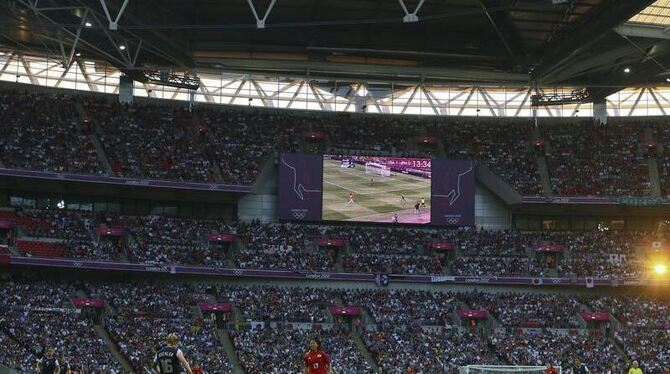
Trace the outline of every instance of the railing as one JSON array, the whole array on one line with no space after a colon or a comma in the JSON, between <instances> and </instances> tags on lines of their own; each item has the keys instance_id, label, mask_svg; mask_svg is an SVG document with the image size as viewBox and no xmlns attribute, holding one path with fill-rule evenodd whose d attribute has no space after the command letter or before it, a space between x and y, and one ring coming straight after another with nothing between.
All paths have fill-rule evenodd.
<instances>
[{"instance_id":1,"label":"railing","mask_svg":"<svg viewBox=\"0 0 670 374\"><path fill-rule=\"evenodd\" d=\"M365 273L319 272L280 270L269 270L203 267L168 264L142 264L54 258L44 258L13 256L9 256L9 265L84 269L88 270L123 271L185 275L200 275L222 277L276 278L313 280L379 282L380 274ZM389 278L390 282L415 283L431 283L511 285L544 286L581 286L585 287L606 286L670 286L670 279L621 278L617 279L592 278L588 277L574 278L513 277L483 276L412 275L391 274Z\"/></svg>"}]
</instances>

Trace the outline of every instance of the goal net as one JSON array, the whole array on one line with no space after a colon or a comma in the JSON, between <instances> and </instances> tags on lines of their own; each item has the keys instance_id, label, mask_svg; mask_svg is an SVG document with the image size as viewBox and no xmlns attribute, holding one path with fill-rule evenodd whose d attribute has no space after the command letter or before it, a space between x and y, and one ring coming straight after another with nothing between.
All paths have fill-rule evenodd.
<instances>
[{"instance_id":1,"label":"goal net","mask_svg":"<svg viewBox=\"0 0 670 374\"><path fill-rule=\"evenodd\" d=\"M511 365L507 366L503 365L467 365L459 368L459 374L491 374L532 373L541 374L546 370L546 366L517 366ZM560 374L563 372L562 371L560 366L553 366L558 372Z\"/></svg>"},{"instance_id":2,"label":"goal net","mask_svg":"<svg viewBox=\"0 0 670 374\"><path fill-rule=\"evenodd\" d=\"M366 162L365 165L366 170L366 174L374 174L387 177L391 176L391 172L389 167L384 165L372 162Z\"/></svg>"}]
</instances>

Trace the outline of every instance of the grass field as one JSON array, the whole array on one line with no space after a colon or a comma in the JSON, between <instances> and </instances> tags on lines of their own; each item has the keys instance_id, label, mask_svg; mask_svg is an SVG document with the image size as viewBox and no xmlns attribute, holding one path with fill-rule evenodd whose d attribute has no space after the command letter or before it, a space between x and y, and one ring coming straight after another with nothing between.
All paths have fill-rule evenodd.
<instances>
[{"instance_id":1,"label":"grass field","mask_svg":"<svg viewBox=\"0 0 670 374\"><path fill-rule=\"evenodd\" d=\"M359 165L354 168L341 168L339 160L324 160L323 207L323 220L330 220L374 222L392 222L394 213L398 213L398 222L403 223L430 223L430 206L431 184L430 179L398 173L394 173L389 177L365 173L365 166ZM422 198L426 198L426 207L422 209L420 214L415 214L413 205ZM348 204L348 195L351 191L354 195L354 204ZM401 204L401 193L406 197L406 204ZM374 177L374 183L370 185L370 177Z\"/></svg>"}]
</instances>

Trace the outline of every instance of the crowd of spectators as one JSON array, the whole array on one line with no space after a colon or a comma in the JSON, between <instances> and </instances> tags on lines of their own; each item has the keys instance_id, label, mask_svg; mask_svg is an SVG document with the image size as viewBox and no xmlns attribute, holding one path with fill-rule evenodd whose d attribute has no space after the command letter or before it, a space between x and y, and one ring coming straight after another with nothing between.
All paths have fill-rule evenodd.
<instances>
[{"instance_id":1,"label":"crowd of spectators","mask_svg":"<svg viewBox=\"0 0 670 374\"><path fill-rule=\"evenodd\" d=\"M92 114L99 130L98 135L107 157L115 174L124 177L154 179L168 179L182 181L211 182L215 180L210 161L202 151L203 146L197 130L188 111L181 106L159 105L153 104L131 105L122 104L102 97L87 97L84 103L87 112Z\"/></svg>"},{"instance_id":2,"label":"crowd of spectators","mask_svg":"<svg viewBox=\"0 0 670 374\"><path fill-rule=\"evenodd\" d=\"M5 282L0 283L0 299L4 302L0 306L0 310L18 307L23 307L36 308L47 307L64 308L68 307L69 299L75 292L74 288L70 283L59 282L57 287L52 283L41 281L31 281L27 282L10 280Z\"/></svg>"},{"instance_id":3,"label":"crowd of spectators","mask_svg":"<svg viewBox=\"0 0 670 374\"><path fill-rule=\"evenodd\" d=\"M86 212L71 211L65 210L28 210L19 212L17 219L23 235L31 237L51 238L79 241L91 240L91 231L94 226L94 217L90 214Z\"/></svg>"},{"instance_id":4,"label":"crowd of spectators","mask_svg":"<svg viewBox=\"0 0 670 374\"><path fill-rule=\"evenodd\" d=\"M25 280L12 280L0 283L0 297L3 301L0 311L0 339L3 343L0 355L0 364L25 372L30 372L36 367L37 361L48 347L53 347L61 361L66 361L72 369L78 372L97 372L120 373L121 368L107 348L104 340L94 329L91 320L86 318L71 306L70 300L75 294L75 288L71 284L63 282L49 282Z\"/></svg>"},{"instance_id":5,"label":"crowd of spectators","mask_svg":"<svg viewBox=\"0 0 670 374\"><path fill-rule=\"evenodd\" d=\"M544 124L541 130L548 143L547 163L554 195L602 196L624 196L629 195L638 196L649 194L650 185L649 172L644 153L641 148L644 129L639 123L623 122L611 122L606 125L597 124L592 121L567 122Z\"/></svg>"},{"instance_id":6,"label":"crowd of spectators","mask_svg":"<svg viewBox=\"0 0 670 374\"><path fill-rule=\"evenodd\" d=\"M88 136L88 129L82 125L74 104L74 97L64 94L43 94L0 90L0 117L2 121L0 128L0 157L5 167L12 168L90 174L104 174L98 163L96 151Z\"/></svg>"},{"instance_id":7,"label":"crowd of spectators","mask_svg":"<svg viewBox=\"0 0 670 374\"><path fill-rule=\"evenodd\" d=\"M279 330L259 327L254 329L243 330L232 335L240 364L248 374L258 374L270 372L280 374L286 374L304 371L304 363L302 355L307 352L309 342L313 334L308 330Z\"/></svg>"},{"instance_id":8,"label":"crowd of spectators","mask_svg":"<svg viewBox=\"0 0 670 374\"><path fill-rule=\"evenodd\" d=\"M642 328L638 329L623 329L615 333L615 339L629 357L633 360L638 360L645 373L661 373L670 366L670 334L666 328L658 329L653 329Z\"/></svg>"},{"instance_id":9,"label":"crowd of spectators","mask_svg":"<svg viewBox=\"0 0 670 374\"><path fill-rule=\"evenodd\" d=\"M19 343L4 332L1 327L4 322L4 318L0 318L0 344L3 348L0 352L0 365L20 371L29 371L35 367L35 363L29 361L36 359L35 356ZM26 367L23 366L24 361L28 363Z\"/></svg>"},{"instance_id":10,"label":"crowd of spectators","mask_svg":"<svg viewBox=\"0 0 670 374\"><path fill-rule=\"evenodd\" d=\"M619 352L612 342L600 335L584 335L576 333L568 333L568 334L545 332L535 334L531 333L510 333L496 332L489 337L490 343L500 357L513 365L544 366L550 363L555 366L561 366L566 368L574 366L578 360L585 364L592 373L605 373L612 369L618 372L627 367L628 362Z\"/></svg>"},{"instance_id":11,"label":"crowd of spectators","mask_svg":"<svg viewBox=\"0 0 670 374\"><path fill-rule=\"evenodd\" d=\"M203 152L217 163L220 169L224 183L251 185L267 160L279 150L290 152L298 150L298 146L295 142L300 133L301 125L298 121L294 122L292 116L278 111L267 111L248 109L198 107L195 112L199 122L199 131L203 139Z\"/></svg>"},{"instance_id":12,"label":"crowd of spectators","mask_svg":"<svg viewBox=\"0 0 670 374\"><path fill-rule=\"evenodd\" d=\"M84 372L101 372L120 373L121 368L108 349L104 340L93 328L92 322L78 315L60 311L48 312L25 311L5 313L3 317L8 332L18 344L24 347L40 347L40 351L29 352L23 356L22 368L35 368L36 360L41 357L40 353L47 347L51 346L66 359L70 366Z\"/></svg>"},{"instance_id":13,"label":"crowd of spectators","mask_svg":"<svg viewBox=\"0 0 670 374\"><path fill-rule=\"evenodd\" d=\"M331 329L316 330L283 328L277 329L259 327L240 331L234 334L234 342L240 362L245 371L250 374L259 374L263 373L284 374L304 372L304 356L309 349L309 342L315 338L321 342L322 348L330 357L333 367L333 372L348 374L362 374L373 373L372 368L355 345L350 332L337 324Z\"/></svg>"},{"instance_id":14,"label":"crowd of spectators","mask_svg":"<svg viewBox=\"0 0 670 374\"><path fill-rule=\"evenodd\" d=\"M639 245L646 242L653 236L651 233L642 231L626 231L592 230L593 231L573 232L556 235L570 255L558 264L559 273L565 276L585 276L606 278L621 277L635 277L644 276L646 271L639 249Z\"/></svg>"},{"instance_id":15,"label":"crowd of spectators","mask_svg":"<svg viewBox=\"0 0 670 374\"><path fill-rule=\"evenodd\" d=\"M549 293L467 291L458 293L392 289L337 289L240 285L160 283L145 281L124 282L96 281L87 282L43 281L12 277L0 279L0 344L0 364L25 372L30 372L46 347L53 346L58 357L80 372L121 373L121 368L94 327L92 319L72 307L71 298L83 294L104 300L109 307L103 312L102 325L136 373L150 367L154 352L170 332L180 336L180 347L192 363L198 362L206 372L231 373L232 367L223 348L217 328L225 328L231 336L241 364L247 373L296 372L303 368L303 357L312 338L319 337L326 352L331 355L336 373L371 373L373 369L355 343L355 336L341 317L327 315L329 305L361 306L372 318L372 324L362 327L362 340L382 372L403 373L411 366L416 372L458 373L458 366L471 364L554 365L569 368L580 359L593 372L605 372L613 368L618 372L636 358L648 373L659 373L670 359L670 335L667 331L669 303L664 295L573 295ZM577 320L584 305L594 311L609 311L621 324L610 339L600 330L579 331ZM464 307L487 310L503 327L486 332L482 328L455 327L454 311ZM195 309L202 300L231 303L242 321L220 326L215 319L203 318ZM533 327L535 332L522 332L518 327ZM299 322L306 322L312 328L303 330Z\"/></svg>"},{"instance_id":16,"label":"crowd of spectators","mask_svg":"<svg viewBox=\"0 0 670 374\"><path fill-rule=\"evenodd\" d=\"M460 230L456 239L458 242L461 252L467 256L478 256L487 257L491 256L500 257L526 257L526 249L530 249L537 239L535 234L528 233L524 234L515 231L505 230L482 230L477 231L473 230Z\"/></svg>"},{"instance_id":17,"label":"crowd of spectators","mask_svg":"<svg viewBox=\"0 0 670 374\"><path fill-rule=\"evenodd\" d=\"M656 146L653 150L653 154L658 156L658 165L662 196L666 197L670 195L670 129L667 125L666 121L661 121L659 122L650 124L650 127L654 129Z\"/></svg>"},{"instance_id":18,"label":"crowd of spectators","mask_svg":"<svg viewBox=\"0 0 670 374\"><path fill-rule=\"evenodd\" d=\"M451 316L456 309L457 304L455 294L451 292L438 292L418 290L348 290L343 295L343 300L346 304L364 307L369 312L376 323L382 326L389 325L407 325L411 323L418 323L424 325L443 326L451 321Z\"/></svg>"},{"instance_id":19,"label":"crowd of spectators","mask_svg":"<svg viewBox=\"0 0 670 374\"><path fill-rule=\"evenodd\" d=\"M617 295L616 297L610 296L600 296L582 297L582 302L590 306L593 310L610 312L625 329L663 329L667 327L670 322L670 302L665 298L661 298L638 295Z\"/></svg>"},{"instance_id":20,"label":"crowd of spectators","mask_svg":"<svg viewBox=\"0 0 670 374\"><path fill-rule=\"evenodd\" d=\"M221 247L207 242L207 235L211 233L223 233L234 234L236 230L235 226L222 221L204 220L198 220L157 216L133 217L125 216L121 218L122 223L135 240L129 247L128 256L130 260L148 263L172 263L224 267L225 263L226 251Z\"/></svg>"},{"instance_id":21,"label":"crowd of spectators","mask_svg":"<svg viewBox=\"0 0 670 374\"><path fill-rule=\"evenodd\" d=\"M462 333L449 330L437 329L424 329L420 326L389 326L383 329L367 331L363 336L363 340L371 353L378 363L383 373L404 374L410 368L419 373L441 373L458 374L460 366L482 364L498 364L499 360L490 350L487 344L486 339L477 333L471 332Z\"/></svg>"},{"instance_id":22,"label":"crowd of spectators","mask_svg":"<svg viewBox=\"0 0 670 374\"><path fill-rule=\"evenodd\" d=\"M531 142L532 127L528 122L515 120L502 120L497 117L494 121L478 119L455 119L444 120L439 118L427 124L428 132L440 138L444 146L447 158L454 159L473 159L483 162L489 166L491 170L523 195L542 195L542 189L535 154Z\"/></svg>"},{"instance_id":23,"label":"crowd of spectators","mask_svg":"<svg viewBox=\"0 0 670 374\"><path fill-rule=\"evenodd\" d=\"M4 89L0 94L0 112L5 121L0 132L0 156L5 167L93 174L110 174L101 164L89 134L95 133L100 140L114 176L251 185L266 162L279 151L309 150L300 137L308 130L324 133L332 147L329 151L360 154L415 155L423 153L411 140L418 136L440 139L447 158L479 160L523 195L539 195L543 194L536 156L546 154L553 193L558 195L635 196L650 194L650 181L642 139L645 126L656 129L657 142L668 145L668 131L657 123L611 121L605 126L588 121L557 121L543 124L535 134L531 124L524 120L455 119L365 115L341 113L309 113L254 108L201 106L190 112L182 105L144 102L130 105L117 103L110 97L28 93ZM662 185L666 193L670 188L666 170L670 168L670 152L667 145L659 155ZM77 101L82 103L87 121L77 111Z\"/></svg>"},{"instance_id":24,"label":"crowd of spectators","mask_svg":"<svg viewBox=\"0 0 670 374\"><path fill-rule=\"evenodd\" d=\"M556 269L552 276L608 278L645 277L648 271L642 249L656 234L644 231L620 231L603 229L559 232L525 232L505 230L410 228L351 225L321 225L279 222L271 223L179 218L154 215L144 216L102 215L63 209L51 210L27 210L16 213L18 228L12 237L55 239L65 247L65 256L71 258L126 261L153 264L182 264L212 267L229 267L317 272L334 271L410 274L442 274L449 271L452 275L475 276L547 276L552 269ZM103 225L121 227L126 232L120 237L97 235L96 227ZM344 239L344 247L318 246L316 239L335 238ZM429 244L436 241L453 243L455 251L432 250ZM208 242L208 234L231 234L232 242ZM544 255L535 251L537 245L551 245L560 248L559 252Z\"/></svg>"},{"instance_id":25,"label":"crowd of spectators","mask_svg":"<svg viewBox=\"0 0 670 374\"><path fill-rule=\"evenodd\" d=\"M370 254L353 254L342 257L344 271L349 272L407 274L443 274L442 261L439 256L419 256Z\"/></svg>"},{"instance_id":26,"label":"crowd of spectators","mask_svg":"<svg viewBox=\"0 0 670 374\"><path fill-rule=\"evenodd\" d=\"M254 268L280 270L309 271L328 271L334 269L335 255L333 249L325 250L316 247L313 242L318 235L318 227L311 225L303 225L292 223L277 223L263 224L259 222L240 224L239 230L240 238L245 244L246 248L238 252L235 257L235 265L240 268Z\"/></svg>"},{"instance_id":27,"label":"crowd of spectators","mask_svg":"<svg viewBox=\"0 0 670 374\"><path fill-rule=\"evenodd\" d=\"M329 306L337 304L336 294L333 290L312 288L296 288L261 286L250 286L246 287L231 287L219 288L216 292L217 301L231 303L239 310L242 318L246 320L261 321L310 322L317 323L326 321L325 309Z\"/></svg>"},{"instance_id":28,"label":"crowd of spectators","mask_svg":"<svg viewBox=\"0 0 670 374\"><path fill-rule=\"evenodd\" d=\"M468 256L456 258L452 263L452 273L456 275L475 276L543 276L546 270L541 261L524 257L491 257Z\"/></svg>"},{"instance_id":29,"label":"crowd of spectators","mask_svg":"<svg viewBox=\"0 0 670 374\"><path fill-rule=\"evenodd\" d=\"M320 272L333 270L334 262L334 253L330 251L324 253L317 250L294 250L293 248L284 250L280 249L259 251L249 250L243 250L237 253L235 260L236 267L241 268L260 269L301 271Z\"/></svg>"},{"instance_id":30,"label":"crowd of spectators","mask_svg":"<svg viewBox=\"0 0 670 374\"><path fill-rule=\"evenodd\" d=\"M228 360L215 328L212 324L200 319L189 318L185 316L168 318L136 317L118 315L105 318L104 325L111 337L118 346L122 354L129 360L134 372L144 372L151 367L156 349L164 342L168 334L175 333L179 338L179 346L192 365L197 362L207 373L232 373L232 366Z\"/></svg>"},{"instance_id":31,"label":"crowd of spectators","mask_svg":"<svg viewBox=\"0 0 670 374\"><path fill-rule=\"evenodd\" d=\"M198 301L206 301L207 297L201 292L197 292L191 285L182 284L144 283L140 285L118 282L120 283L88 283L84 285L87 294L94 298L104 300L117 314L127 316L145 316L164 319L179 318L190 315L192 306L196 305Z\"/></svg>"},{"instance_id":32,"label":"crowd of spectators","mask_svg":"<svg viewBox=\"0 0 670 374\"><path fill-rule=\"evenodd\" d=\"M154 352L159 345L165 343L165 339L169 333L176 333L180 340L180 347L192 364L199 362L206 372L231 373L232 367L227 360L213 321L204 319L193 312L199 303L210 300L208 288L202 285L143 282L139 283L121 282L123 283L83 283L82 288L90 296L104 301L110 308L111 313L105 315L103 325L133 368L134 372L144 372L144 368L151 367Z\"/></svg>"},{"instance_id":33,"label":"crowd of spectators","mask_svg":"<svg viewBox=\"0 0 670 374\"><path fill-rule=\"evenodd\" d=\"M410 138L417 135L421 128L421 122L407 118L397 117L382 118L372 115L343 114L343 113L330 116L321 115L319 119L325 123L323 127L328 133L335 150L350 153L367 153L371 151L399 155L406 155L409 150L408 142Z\"/></svg>"},{"instance_id":34,"label":"crowd of spectators","mask_svg":"<svg viewBox=\"0 0 670 374\"><path fill-rule=\"evenodd\" d=\"M577 296L557 294L542 294L511 292L489 293L478 291L458 293L458 298L468 304L471 309L485 309L506 327L519 327L524 325L537 327L568 328L577 326L578 313L582 311Z\"/></svg>"},{"instance_id":35,"label":"crowd of spectators","mask_svg":"<svg viewBox=\"0 0 670 374\"><path fill-rule=\"evenodd\" d=\"M344 226L336 226L338 235L348 239L349 248L356 253L381 254L402 254L407 255L414 254L428 242L434 233L433 230L406 228L384 227Z\"/></svg>"},{"instance_id":36,"label":"crowd of spectators","mask_svg":"<svg viewBox=\"0 0 670 374\"><path fill-rule=\"evenodd\" d=\"M17 219L20 229L19 235L34 238L43 238L60 240L65 249L64 256L70 258L82 258L108 261L121 259L123 241L95 234L96 223L99 219L92 213L57 209L59 210L25 210L17 213Z\"/></svg>"},{"instance_id":37,"label":"crowd of spectators","mask_svg":"<svg viewBox=\"0 0 670 374\"><path fill-rule=\"evenodd\" d=\"M633 278L643 276L647 273L647 267L643 260L638 260L622 258L613 259L596 254L591 255L575 255L568 259L564 259L559 265L559 271L561 275L568 277L584 277L611 278Z\"/></svg>"}]
</instances>

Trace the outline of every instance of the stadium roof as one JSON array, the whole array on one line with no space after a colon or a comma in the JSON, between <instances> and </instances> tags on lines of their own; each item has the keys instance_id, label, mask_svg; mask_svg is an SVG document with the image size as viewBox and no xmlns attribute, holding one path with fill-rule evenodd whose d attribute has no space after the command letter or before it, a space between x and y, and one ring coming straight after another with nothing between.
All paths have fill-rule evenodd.
<instances>
[{"instance_id":1,"label":"stadium roof","mask_svg":"<svg viewBox=\"0 0 670 374\"><path fill-rule=\"evenodd\" d=\"M632 22L646 24L667 26L670 25L670 0L658 0L634 16L629 20Z\"/></svg>"},{"instance_id":2,"label":"stadium roof","mask_svg":"<svg viewBox=\"0 0 670 374\"><path fill-rule=\"evenodd\" d=\"M81 53L82 58L103 59L125 71L144 69L183 71L218 71L243 72L258 75L310 76L319 79L422 82L428 84L458 84L481 83L515 86L539 85L589 87L593 97L603 97L624 87L664 83L670 62L670 34L665 29L669 12L667 0L340 0L17 0L0 2L0 43L9 49L45 53L61 57L65 64L71 63L76 53Z\"/></svg>"}]
</instances>

